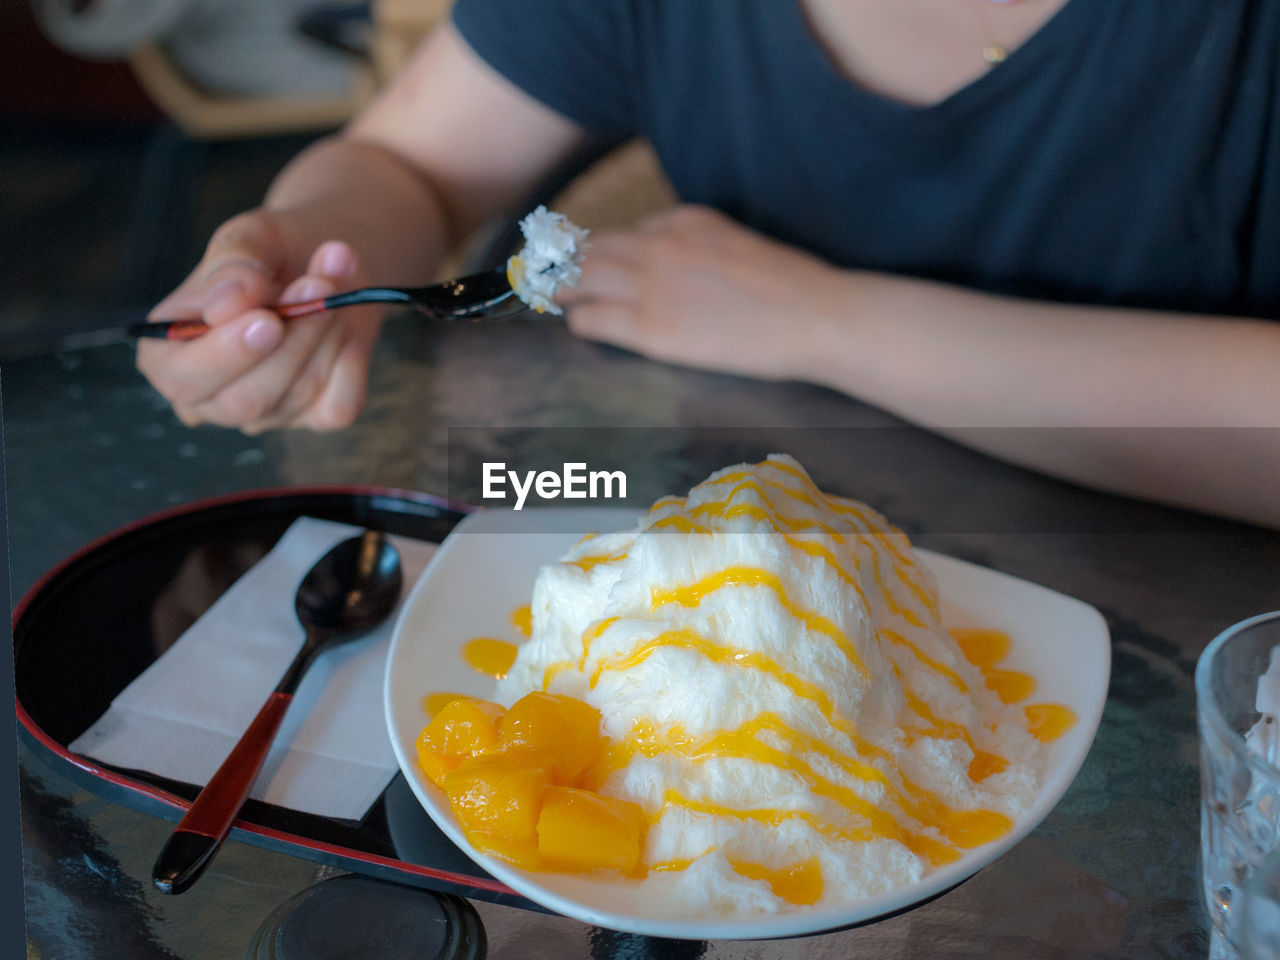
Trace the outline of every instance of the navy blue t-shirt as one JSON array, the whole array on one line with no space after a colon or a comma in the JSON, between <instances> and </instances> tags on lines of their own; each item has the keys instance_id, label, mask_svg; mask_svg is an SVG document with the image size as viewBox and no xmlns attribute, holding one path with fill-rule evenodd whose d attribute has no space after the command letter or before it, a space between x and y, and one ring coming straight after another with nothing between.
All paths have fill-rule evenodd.
<instances>
[{"instance_id":1,"label":"navy blue t-shirt","mask_svg":"<svg viewBox=\"0 0 1280 960\"><path fill-rule=\"evenodd\" d=\"M797 0L457 0L453 18L463 37L487 63L535 98L603 138L648 137L682 200L708 204L769 235L816 252L842 265L903 273L1034 298L1280 318L1280 0L1071 0L1002 64L939 103L917 109L862 89L845 77L813 35Z\"/></svg>"}]
</instances>

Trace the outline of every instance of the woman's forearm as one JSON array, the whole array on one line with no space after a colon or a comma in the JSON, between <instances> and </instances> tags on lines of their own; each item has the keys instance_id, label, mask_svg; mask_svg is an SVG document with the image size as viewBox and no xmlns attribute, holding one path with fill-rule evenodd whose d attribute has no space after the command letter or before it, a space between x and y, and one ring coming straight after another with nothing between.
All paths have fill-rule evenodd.
<instances>
[{"instance_id":1,"label":"woman's forearm","mask_svg":"<svg viewBox=\"0 0 1280 960\"><path fill-rule=\"evenodd\" d=\"M313 243L339 236L358 250L367 275L380 283L424 283L431 278L443 257L482 224L500 214L508 215L545 174L587 141L585 133L570 121L518 90L479 59L447 21L431 33L399 78L358 115L341 135L322 141L300 155L279 175L265 203Z\"/></svg>"},{"instance_id":2,"label":"woman's forearm","mask_svg":"<svg viewBox=\"0 0 1280 960\"><path fill-rule=\"evenodd\" d=\"M927 281L876 274L850 273L848 310L823 322L814 353L817 379L929 426L1005 426L1280 427L1280 322L1062 304L995 296Z\"/></svg>"},{"instance_id":3,"label":"woman's forearm","mask_svg":"<svg viewBox=\"0 0 1280 960\"><path fill-rule=\"evenodd\" d=\"M930 282L889 276L849 273L849 314L820 323L810 358L814 379L1010 461L1097 487L1280 527L1280 330L1280 324L1257 320L1064 305L993 296Z\"/></svg>"},{"instance_id":4,"label":"woman's forearm","mask_svg":"<svg viewBox=\"0 0 1280 960\"><path fill-rule=\"evenodd\" d=\"M345 136L337 136L317 142L294 159L275 179L262 206L276 215L282 230L288 231L287 247L304 259L324 240L342 239L358 250L367 276L379 284L418 284L430 281L443 257L460 239L448 222L439 195L426 175L384 146Z\"/></svg>"},{"instance_id":5,"label":"woman's forearm","mask_svg":"<svg viewBox=\"0 0 1280 960\"><path fill-rule=\"evenodd\" d=\"M232 218L216 230L192 274L152 310L154 318L201 317L214 330L194 342L172 343L149 338L139 346L138 366L187 424L218 423L256 433L283 425L333 430L351 424L364 404L370 355L379 327L377 310L353 308L285 324L272 307L283 302L311 300L341 290L370 285L418 285L433 279L445 252L469 231L515 203L552 167L586 139L579 127L521 92L481 61L447 23L434 30L399 78L359 113L341 135L320 141L297 158L278 176L262 206Z\"/></svg>"}]
</instances>

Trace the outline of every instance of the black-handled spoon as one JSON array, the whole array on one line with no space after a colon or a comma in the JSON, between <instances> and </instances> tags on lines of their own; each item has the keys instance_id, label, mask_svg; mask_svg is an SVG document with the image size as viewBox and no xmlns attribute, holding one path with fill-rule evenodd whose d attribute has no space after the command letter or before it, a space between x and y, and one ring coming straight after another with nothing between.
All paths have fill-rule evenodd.
<instances>
[{"instance_id":1,"label":"black-handled spoon","mask_svg":"<svg viewBox=\"0 0 1280 960\"><path fill-rule=\"evenodd\" d=\"M189 888L208 866L225 839L258 774L303 675L321 653L362 636L383 622L395 607L403 587L399 555L382 534L370 531L339 543L314 565L303 579L296 593L295 609L306 635L301 649L243 736L196 799L163 847L153 867L153 883L162 893L179 894Z\"/></svg>"}]
</instances>

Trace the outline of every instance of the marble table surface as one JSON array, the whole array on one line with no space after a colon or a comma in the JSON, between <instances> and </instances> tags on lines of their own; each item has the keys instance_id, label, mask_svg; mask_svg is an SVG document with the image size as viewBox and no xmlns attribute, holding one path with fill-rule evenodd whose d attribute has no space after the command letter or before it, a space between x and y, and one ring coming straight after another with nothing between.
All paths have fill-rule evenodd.
<instances>
[{"instance_id":1,"label":"marble table surface","mask_svg":"<svg viewBox=\"0 0 1280 960\"><path fill-rule=\"evenodd\" d=\"M778 450L795 454L824 488L869 501L925 546L1052 587L1098 607L1111 629L1114 674L1095 745L1070 790L1042 825L1014 849L951 893L909 912L862 928L785 941L671 942L607 932L565 918L478 902L492 957L936 958L1203 958L1209 944L1198 881L1198 760L1192 675L1197 655L1215 634L1235 621L1280 606L1280 534L1082 490L990 459L830 391L793 383L763 383L671 367L573 339L554 320L453 328L394 318L375 356L369 409L352 429L339 434L276 433L254 438L210 427L185 429L134 369L132 349L124 344L7 361L1 371L13 602L74 549L123 525L166 508L234 491L311 484L369 484L438 493L474 502L480 493L475 463L486 457L533 465L580 453L602 460L625 456L636 503L687 487L713 469ZM80 789L43 755L23 743L19 756L29 956L200 960L242 957L258 926L279 904L335 872L308 860L231 841L195 890L177 899L161 896L149 884L150 865L170 825ZM1204 433L1184 432L1189 457L1206 446ZM1045 432L1045 443L1071 442L1070 431Z\"/></svg>"}]
</instances>

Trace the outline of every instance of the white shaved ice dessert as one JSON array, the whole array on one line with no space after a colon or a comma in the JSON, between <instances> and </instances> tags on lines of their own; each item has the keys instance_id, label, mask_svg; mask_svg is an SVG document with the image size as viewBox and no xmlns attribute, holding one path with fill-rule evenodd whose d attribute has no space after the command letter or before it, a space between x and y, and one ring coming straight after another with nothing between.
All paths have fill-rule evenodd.
<instances>
[{"instance_id":1,"label":"white shaved ice dessert","mask_svg":"<svg viewBox=\"0 0 1280 960\"><path fill-rule=\"evenodd\" d=\"M760 464L729 467L714 474L683 497L664 497L633 529L588 537L538 575L532 602L533 631L495 695L506 706L533 690L576 696L599 709L612 758L600 775L599 792L640 804L650 818L640 854L645 876L630 880L691 916L776 913L812 903L825 907L892 890L1007 832L1035 795L1044 746L1031 735L1021 705L1003 703L940 623L935 582L904 536L867 505L821 492L794 458L774 454ZM816 876L818 892L788 894L788 879Z\"/></svg>"},{"instance_id":2,"label":"white shaved ice dessert","mask_svg":"<svg viewBox=\"0 0 1280 960\"><path fill-rule=\"evenodd\" d=\"M521 251L508 260L507 275L513 290L520 299L536 311L563 314L563 309L553 301L556 294L562 287L576 285L581 277L580 261L587 244L588 231L573 224L564 215L549 211L542 204L520 221L520 228L526 242Z\"/></svg>"}]
</instances>

